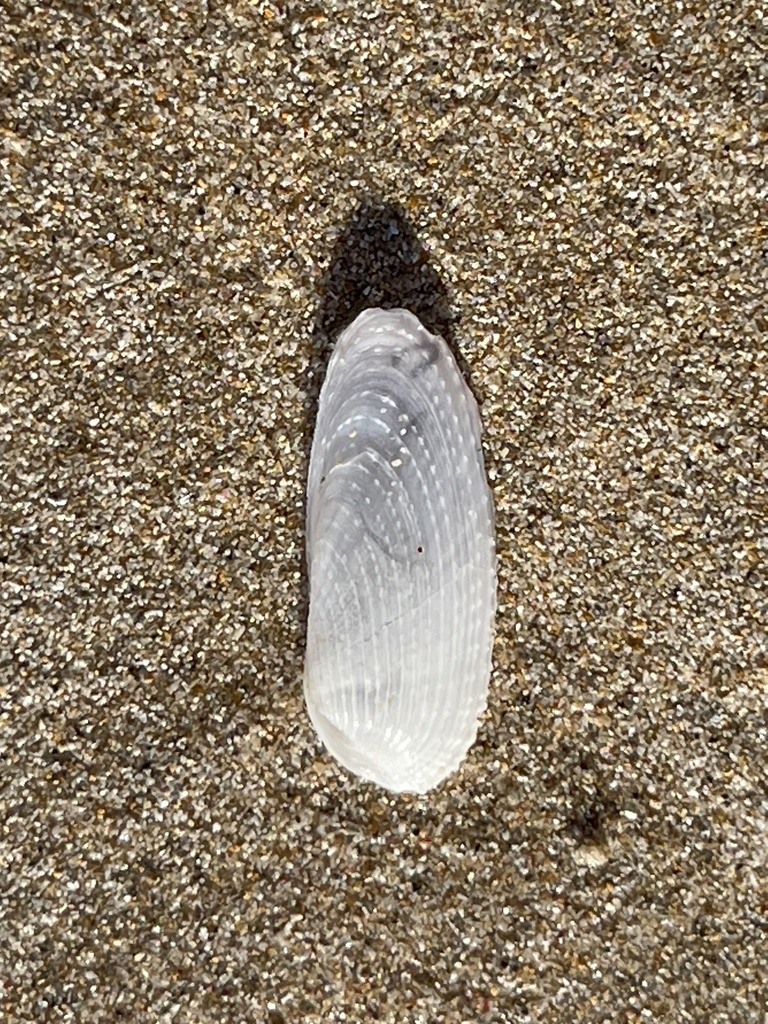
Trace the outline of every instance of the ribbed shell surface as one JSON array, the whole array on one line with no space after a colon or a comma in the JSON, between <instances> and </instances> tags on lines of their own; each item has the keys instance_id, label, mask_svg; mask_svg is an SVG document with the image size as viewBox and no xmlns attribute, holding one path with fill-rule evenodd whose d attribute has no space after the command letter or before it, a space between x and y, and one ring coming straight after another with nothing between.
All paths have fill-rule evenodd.
<instances>
[{"instance_id":1,"label":"ribbed shell surface","mask_svg":"<svg viewBox=\"0 0 768 1024\"><path fill-rule=\"evenodd\" d=\"M308 479L307 530L310 600L304 689L310 718L329 752L349 770L392 791L426 792L456 769L476 737L477 719L485 706L490 669L496 589L493 507L482 458L480 417L475 402L445 341L428 333L415 316L404 310L370 309L362 313L337 341L321 392Z\"/></svg>"}]
</instances>

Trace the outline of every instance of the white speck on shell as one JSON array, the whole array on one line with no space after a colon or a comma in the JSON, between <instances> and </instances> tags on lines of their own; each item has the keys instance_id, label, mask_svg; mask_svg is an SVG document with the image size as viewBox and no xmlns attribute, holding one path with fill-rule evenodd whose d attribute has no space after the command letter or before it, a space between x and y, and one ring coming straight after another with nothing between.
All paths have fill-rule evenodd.
<instances>
[{"instance_id":1,"label":"white speck on shell","mask_svg":"<svg viewBox=\"0 0 768 1024\"><path fill-rule=\"evenodd\" d=\"M478 717L486 705L496 601L496 575L492 501L482 460L480 419L477 406L445 341L428 333L415 316L405 310L368 309L343 332L336 345L321 392L308 481L307 536L310 602L304 688L309 714L320 737L332 755L351 771L392 791L427 792L458 767L475 738Z\"/></svg>"}]
</instances>

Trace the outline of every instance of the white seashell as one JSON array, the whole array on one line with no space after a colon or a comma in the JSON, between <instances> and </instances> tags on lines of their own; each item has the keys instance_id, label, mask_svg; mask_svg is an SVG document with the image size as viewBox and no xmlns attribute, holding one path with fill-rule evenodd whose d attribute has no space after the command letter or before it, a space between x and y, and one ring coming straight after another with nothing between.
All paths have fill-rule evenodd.
<instances>
[{"instance_id":1,"label":"white seashell","mask_svg":"<svg viewBox=\"0 0 768 1024\"><path fill-rule=\"evenodd\" d=\"M367 309L339 336L321 393L308 479L307 534L310 598L304 689L310 718L329 752L347 769L392 791L426 792L459 766L476 735L478 717L485 707L490 670L496 590L493 508L481 452L481 425L477 406L444 339L429 334L414 315L403 309Z\"/></svg>"}]
</instances>

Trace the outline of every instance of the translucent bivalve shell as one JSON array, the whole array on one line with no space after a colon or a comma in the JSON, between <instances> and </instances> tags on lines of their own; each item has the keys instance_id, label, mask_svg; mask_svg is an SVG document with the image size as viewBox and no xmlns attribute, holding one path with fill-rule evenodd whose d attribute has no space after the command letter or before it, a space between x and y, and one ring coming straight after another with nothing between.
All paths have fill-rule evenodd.
<instances>
[{"instance_id":1,"label":"translucent bivalve shell","mask_svg":"<svg viewBox=\"0 0 768 1024\"><path fill-rule=\"evenodd\" d=\"M493 507L481 451L481 426L477 405L444 339L431 335L408 310L368 309L343 332L334 349L321 393L308 477L307 538L310 597L304 688L309 715L328 752L354 773L393 791L426 792L457 768L476 737L478 715L485 709L490 671L496 589Z\"/></svg>"}]
</instances>

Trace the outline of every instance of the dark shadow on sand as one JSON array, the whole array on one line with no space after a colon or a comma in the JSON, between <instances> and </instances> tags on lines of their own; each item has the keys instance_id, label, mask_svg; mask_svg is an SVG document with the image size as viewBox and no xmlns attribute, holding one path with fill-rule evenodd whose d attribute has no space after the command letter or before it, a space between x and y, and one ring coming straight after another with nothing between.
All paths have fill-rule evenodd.
<instances>
[{"instance_id":1,"label":"dark shadow on sand","mask_svg":"<svg viewBox=\"0 0 768 1024\"><path fill-rule=\"evenodd\" d=\"M323 358L340 332L365 308L379 306L383 308L404 307L415 313L430 332L441 335L453 345L454 319L446 286L430 263L426 252L402 207L369 197L357 207L337 239L329 266L320 286L321 302L314 327L313 356Z\"/></svg>"}]
</instances>

